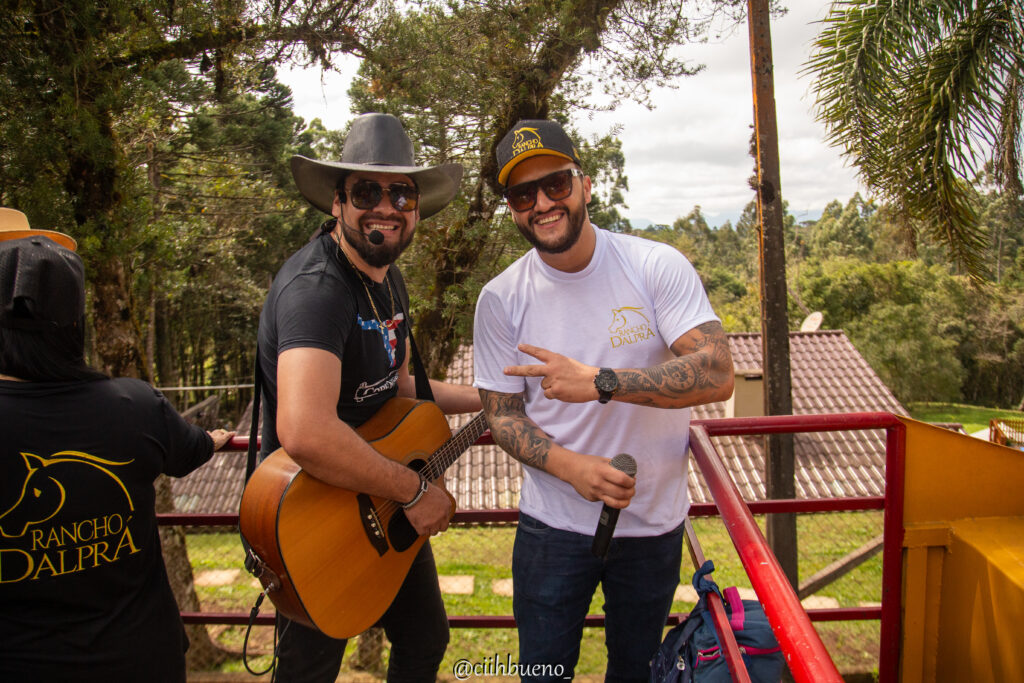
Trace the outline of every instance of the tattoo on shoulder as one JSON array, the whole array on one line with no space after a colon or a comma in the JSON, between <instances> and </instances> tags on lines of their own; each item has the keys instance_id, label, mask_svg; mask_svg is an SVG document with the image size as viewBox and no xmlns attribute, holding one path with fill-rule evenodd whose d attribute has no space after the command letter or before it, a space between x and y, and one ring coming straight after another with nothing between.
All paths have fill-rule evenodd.
<instances>
[{"instance_id":1,"label":"tattoo on shoulder","mask_svg":"<svg viewBox=\"0 0 1024 683\"><path fill-rule=\"evenodd\" d=\"M481 390L482 403L493 438L498 445L515 458L526 465L545 470L552 443L551 439L526 415L525 404L522 394L511 394Z\"/></svg>"}]
</instances>

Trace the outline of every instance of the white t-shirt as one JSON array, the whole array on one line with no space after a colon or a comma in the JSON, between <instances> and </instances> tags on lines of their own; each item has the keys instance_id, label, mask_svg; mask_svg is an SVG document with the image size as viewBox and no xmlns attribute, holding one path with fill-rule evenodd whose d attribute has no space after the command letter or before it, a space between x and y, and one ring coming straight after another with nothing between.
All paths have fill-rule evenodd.
<instances>
[{"instance_id":1,"label":"white t-shirt","mask_svg":"<svg viewBox=\"0 0 1024 683\"><path fill-rule=\"evenodd\" d=\"M547 266L533 249L485 286L477 303L474 334L475 386L500 393L524 393L526 412L555 442L573 451L610 458L619 453L629 453L637 461L636 494L617 522L617 536L651 536L669 532L681 523L689 507L686 483L690 410L654 408L613 401L603 405L595 401L578 404L546 399L538 378L507 377L502 370L509 365L539 364L538 360L517 350L518 343L533 344L596 367L647 368L675 357L669 346L682 335L702 323L717 320L696 271L685 257L669 245L598 229L594 257L583 271L568 274ZM568 484L534 467L525 467L520 510L555 528L593 535L603 505L587 501Z\"/></svg>"}]
</instances>

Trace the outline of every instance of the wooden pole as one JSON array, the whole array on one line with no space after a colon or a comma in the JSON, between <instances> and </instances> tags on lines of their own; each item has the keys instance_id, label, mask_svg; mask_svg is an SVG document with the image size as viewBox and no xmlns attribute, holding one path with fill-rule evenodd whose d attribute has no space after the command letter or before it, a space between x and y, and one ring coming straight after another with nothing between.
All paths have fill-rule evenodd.
<instances>
[{"instance_id":1,"label":"wooden pole","mask_svg":"<svg viewBox=\"0 0 1024 683\"><path fill-rule=\"evenodd\" d=\"M769 0L748 0L748 16L757 160L759 231L759 263L765 415L792 415L792 403L783 219L769 11ZM764 436L766 495L768 499L795 498L793 434L775 434ZM796 519L793 513L768 514L766 536L772 550L793 588L798 587Z\"/></svg>"}]
</instances>

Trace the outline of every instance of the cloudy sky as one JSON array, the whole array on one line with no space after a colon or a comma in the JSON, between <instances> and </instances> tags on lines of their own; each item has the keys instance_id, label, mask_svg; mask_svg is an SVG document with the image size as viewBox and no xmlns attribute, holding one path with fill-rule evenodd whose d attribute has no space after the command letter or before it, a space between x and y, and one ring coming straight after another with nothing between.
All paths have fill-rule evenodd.
<instances>
[{"instance_id":1,"label":"cloudy sky","mask_svg":"<svg viewBox=\"0 0 1024 683\"><path fill-rule=\"evenodd\" d=\"M576 121L579 131L588 136L606 132L619 124L630 189L625 198L629 208L622 213L632 220L670 224L698 204L713 226L736 217L753 197L746 183L754 167L748 152L753 117L747 31L745 24L715 43L687 47L682 54L690 61L707 65L699 75L680 79L675 89L658 89L653 95L654 111L627 102L617 110ZM788 15L772 22L775 94L780 142L782 196L797 219L815 217L832 198L844 202L860 189L853 173L834 148L825 145L823 127L814 120L810 78L799 75L828 4L821 0L790 0ZM350 61L340 74L321 75L318 69L280 74L282 80L293 88L296 113L308 120L320 117L328 128L342 128L351 117L345 92L357 64Z\"/></svg>"}]
</instances>

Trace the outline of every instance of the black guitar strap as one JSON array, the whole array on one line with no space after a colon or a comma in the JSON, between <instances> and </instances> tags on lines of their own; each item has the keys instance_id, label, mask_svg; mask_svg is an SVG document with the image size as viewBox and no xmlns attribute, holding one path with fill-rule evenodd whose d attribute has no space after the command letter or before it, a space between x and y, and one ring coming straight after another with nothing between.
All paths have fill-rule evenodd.
<instances>
[{"instance_id":1,"label":"black guitar strap","mask_svg":"<svg viewBox=\"0 0 1024 683\"><path fill-rule=\"evenodd\" d=\"M414 337L412 321L401 296L399 296L399 305L404 315L407 324L411 353L411 359L414 374L416 390L416 397L421 400L435 401L424 364L421 359ZM389 269L386 276L391 280L391 269ZM393 289L397 289L392 278L391 285Z\"/></svg>"},{"instance_id":2,"label":"black guitar strap","mask_svg":"<svg viewBox=\"0 0 1024 683\"><path fill-rule=\"evenodd\" d=\"M257 342L254 372L254 391L247 457L245 480L247 483L256 466L261 400L263 377L261 368L259 347Z\"/></svg>"}]
</instances>

